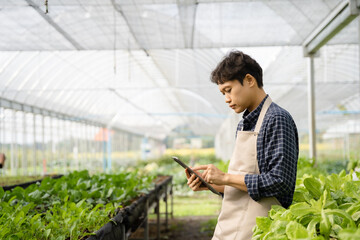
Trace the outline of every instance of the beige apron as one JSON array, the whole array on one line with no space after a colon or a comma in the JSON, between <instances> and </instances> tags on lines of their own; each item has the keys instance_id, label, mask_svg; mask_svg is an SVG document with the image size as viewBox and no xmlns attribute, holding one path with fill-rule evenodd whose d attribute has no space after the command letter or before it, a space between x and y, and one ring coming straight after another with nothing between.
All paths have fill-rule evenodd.
<instances>
[{"instance_id":1,"label":"beige apron","mask_svg":"<svg viewBox=\"0 0 360 240\"><path fill-rule=\"evenodd\" d=\"M238 189L230 186L225 186L224 195L221 210L212 240L246 240L251 239L253 233L252 229L256 224L256 216L266 216L272 205L281 205L275 197L263 198L259 201L254 201L247 192ZM239 174L243 175L250 174L259 174L259 171L257 157L257 138L266 112L272 102L269 96L263 106L256 125L254 132L250 131L238 131L234 151L229 166L228 173L233 174Z\"/></svg>"}]
</instances>

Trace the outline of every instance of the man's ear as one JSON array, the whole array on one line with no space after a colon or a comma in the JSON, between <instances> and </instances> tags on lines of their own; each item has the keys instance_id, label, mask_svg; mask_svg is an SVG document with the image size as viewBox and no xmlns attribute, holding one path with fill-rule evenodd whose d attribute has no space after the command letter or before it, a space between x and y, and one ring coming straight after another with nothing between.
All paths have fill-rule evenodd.
<instances>
[{"instance_id":1,"label":"man's ear","mask_svg":"<svg viewBox=\"0 0 360 240\"><path fill-rule=\"evenodd\" d=\"M253 87L256 86L257 83L255 78L250 74L246 74L245 77L245 81L248 83L249 87Z\"/></svg>"}]
</instances>

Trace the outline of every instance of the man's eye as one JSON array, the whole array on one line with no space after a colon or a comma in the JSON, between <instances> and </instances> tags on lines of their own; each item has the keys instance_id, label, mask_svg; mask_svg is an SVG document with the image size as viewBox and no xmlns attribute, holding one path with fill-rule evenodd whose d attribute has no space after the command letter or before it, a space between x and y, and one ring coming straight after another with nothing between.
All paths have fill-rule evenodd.
<instances>
[{"instance_id":1,"label":"man's eye","mask_svg":"<svg viewBox=\"0 0 360 240\"><path fill-rule=\"evenodd\" d=\"M229 93L231 92L231 89L227 89L226 92Z\"/></svg>"}]
</instances>

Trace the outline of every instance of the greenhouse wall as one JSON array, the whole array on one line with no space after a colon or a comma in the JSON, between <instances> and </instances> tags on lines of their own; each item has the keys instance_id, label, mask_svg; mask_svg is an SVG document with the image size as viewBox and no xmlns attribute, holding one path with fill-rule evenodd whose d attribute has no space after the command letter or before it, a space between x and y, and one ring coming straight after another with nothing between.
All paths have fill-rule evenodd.
<instances>
[{"instance_id":1,"label":"greenhouse wall","mask_svg":"<svg viewBox=\"0 0 360 240\"><path fill-rule=\"evenodd\" d=\"M4 169L1 169L1 174L12 175L35 175L64 174L76 170L87 169L94 172L99 171L109 171L113 168L117 168L126 165L130 164L141 158L141 141L143 136L117 129L108 130L99 123L91 122L60 114L20 104L16 104L5 100L1 100L0 111L0 151L5 153L7 159ZM154 139L150 139L151 153L151 157L157 157L161 155L163 151L162 143L158 140Z\"/></svg>"}]
</instances>

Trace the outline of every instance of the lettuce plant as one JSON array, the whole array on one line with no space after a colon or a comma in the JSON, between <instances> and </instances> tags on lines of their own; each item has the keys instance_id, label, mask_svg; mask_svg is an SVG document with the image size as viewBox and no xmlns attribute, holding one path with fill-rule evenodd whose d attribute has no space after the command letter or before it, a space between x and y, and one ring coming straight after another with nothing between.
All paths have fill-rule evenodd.
<instances>
[{"instance_id":1,"label":"lettuce plant","mask_svg":"<svg viewBox=\"0 0 360 240\"><path fill-rule=\"evenodd\" d=\"M330 239L358 239L360 231L360 181L354 181L352 170L348 175L344 170L339 174L332 174L328 176L320 175L317 177L305 174L302 178L298 178L295 191L293 204L287 209L280 206L273 206L269 212L268 217L259 217L255 220L257 225L252 229L254 233L252 239L307 239L311 240ZM360 173L356 173L359 177Z\"/></svg>"}]
</instances>

